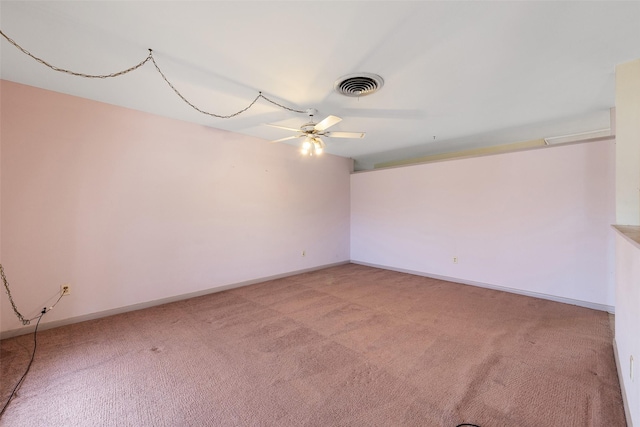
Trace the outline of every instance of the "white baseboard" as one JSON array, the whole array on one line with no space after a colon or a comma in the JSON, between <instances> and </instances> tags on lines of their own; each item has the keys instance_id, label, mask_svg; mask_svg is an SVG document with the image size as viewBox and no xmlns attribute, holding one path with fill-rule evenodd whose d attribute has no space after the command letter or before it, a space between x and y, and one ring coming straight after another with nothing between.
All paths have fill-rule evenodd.
<instances>
[{"instance_id":1,"label":"white baseboard","mask_svg":"<svg viewBox=\"0 0 640 427\"><path fill-rule=\"evenodd\" d=\"M345 264L351 263L432 278L512 293L580 306L601 311L605 311L614 314L615 308L611 306L540 293L521 290L451 277L433 274L352 260L318 266L261 278L225 285L204 290L146 302L69 318L39 325L39 330L44 330L95 319L151 307L240 287L314 271ZM4 339L33 332L35 328L34 324L26 327L0 332L0 339Z\"/></svg>"},{"instance_id":2,"label":"white baseboard","mask_svg":"<svg viewBox=\"0 0 640 427\"><path fill-rule=\"evenodd\" d=\"M558 296L511 288L452 277L444 276L411 270L352 260L351 263L410 274L437 279L447 281L501 291L527 296L559 302L567 304L574 305L615 314L615 307L613 306L568 298Z\"/></svg>"},{"instance_id":3,"label":"white baseboard","mask_svg":"<svg viewBox=\"0 0 640 427\"><path fill-rule=\"evenodd\" d=\"M633 427L629 407L622 375L621 367L617 345L615 338L614 337L613 343L614 357L616 365L622 397L625 414L626 419L627 427Z\"/></svg>"},{"instance_id":4,"label":"white baseboard","mask_svg":"<svg viewBox=\"0 0 640 427\"><path fill-rule=\"evenodd\" d=\"M212 288L204 290L136 304L102 311L41 324L38 329L39 331L110 316L160 305L223 291L240 287L310 272L340 265L349 264L350 260L336 263L327 264L310 268L244 281ZM0 332L0 339L4 339L26 334L31 333L35 330L35 324L21 328Z\"/></svg>"}]
</instances>

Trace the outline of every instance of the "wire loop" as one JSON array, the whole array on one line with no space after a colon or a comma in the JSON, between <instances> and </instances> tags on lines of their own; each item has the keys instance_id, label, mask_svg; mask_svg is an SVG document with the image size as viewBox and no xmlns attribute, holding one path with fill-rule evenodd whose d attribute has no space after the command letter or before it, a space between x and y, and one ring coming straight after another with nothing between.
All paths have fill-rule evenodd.
<instances>
[{"instance_id":1,"label":"wire loop","mask_svg":"<svg viewBox=\"0 0 640 427\"><path fill-rule=\"evenodd\" d=\"M7 280L2 266L0 263L0 275L6 292L8 296L14 312L23 325L29 325L32 319L27 319L19 312L11 294L8 281Z\"/></svg>"},{"instance_id":2,"label":"wire loop","mask_svg":"<svg viewBox=\"0 0 640 427\"><path fill-rule=\"evenodd\" d=\"M55 66L29 52L0 30L0 34L10 43L22 52L36 61L55 71L64 73L79 77L95 79L103 79L121 76L136 70L151 61L158 72L164 80L179 98L192 108L200 113L216 118L227 119L240 115L252 107L261 98L274 105L286 110L297 113L306 113L306 111L291 108L276 102L266 97L260 92L248 106L234 113L227 115L222 115L209 112L198 107L188 100L169 80L159 67L153 55L153 50L148 48L149 54L144 60L133 66L124 70L108 74L89 74L76 72Z\"/></svg>"},{"instance_id":3,"label":"wire loop","mask_svg":"<svg viewBox=\"0 0 640 427\"><path fill-rule=\"evenodd\" d=\"M120 76L126 74L139 68L151 60L151 51L145 59L136 65L127 69L109 74L99 75L95 75L76 72L54 66L42 59L34 55L22 47L16 42L0 30L0 34L9 42L25 54L40 63L50 68L55 71L61 72L80 77L89 78L96 78L103 79Z\"/></svg>"}]
</instances>

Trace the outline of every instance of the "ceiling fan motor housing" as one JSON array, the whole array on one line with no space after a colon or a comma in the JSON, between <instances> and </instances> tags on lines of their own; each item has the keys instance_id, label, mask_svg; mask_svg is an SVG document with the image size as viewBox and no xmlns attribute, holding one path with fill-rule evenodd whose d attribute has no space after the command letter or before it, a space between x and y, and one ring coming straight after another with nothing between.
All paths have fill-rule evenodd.
<instances>
[{"instance_id":1,"label":"ceiling fan motor housing","mask_svg":"<svg viewBox=\"0 0 640 427\"><path fill-rule=\"evenodd\" d=\"M307 133L317 133L317 132L314 128L316 124L317 123L311 122L310 122L303 124L300 128L302 132Z\"/></svg>"}]
</instances>

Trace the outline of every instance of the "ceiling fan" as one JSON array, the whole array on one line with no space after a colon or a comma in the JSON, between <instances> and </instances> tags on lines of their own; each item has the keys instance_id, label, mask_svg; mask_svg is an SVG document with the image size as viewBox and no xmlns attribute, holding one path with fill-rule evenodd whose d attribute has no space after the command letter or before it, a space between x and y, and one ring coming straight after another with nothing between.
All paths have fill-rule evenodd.
<instances>
[{"instance_id":1,"label":"ceiling fan","mask_svg":"<svg viewBox=\"0 0 640 427\"><path fill-rule=\"evenodd\" d=\"M304 124L298 129L272 124L266 124L269 126L296 132L296 135L283 138L270 142L282 142L288 140L300 138L305 138L302 145L302 153L306 155L321 154L325 148L325 144L321 137L338 138L364 138L365 132L333 132L326 130L342 120L340 117L330 115L318 123L313 122L313 117L317 110L308 108L307 113L310 117L310 121Z\"/></svg>"}]
</instances>

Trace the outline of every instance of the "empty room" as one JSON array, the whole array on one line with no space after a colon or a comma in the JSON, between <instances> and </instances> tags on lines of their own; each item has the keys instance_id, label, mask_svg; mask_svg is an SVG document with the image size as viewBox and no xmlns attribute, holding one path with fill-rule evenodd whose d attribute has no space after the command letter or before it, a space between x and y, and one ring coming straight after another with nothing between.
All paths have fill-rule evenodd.
<instances>
[{"instance_id":1,"label":"empty room","mask_svg":"<svg viewBox=\"0 0 640 427\"><path fill-rule=\"evenodd\" d=\"M640 24L640 2L352 1L0 1L0 426L433 426L440 427L640 426Z\"/></svg>"}]
</instances>

